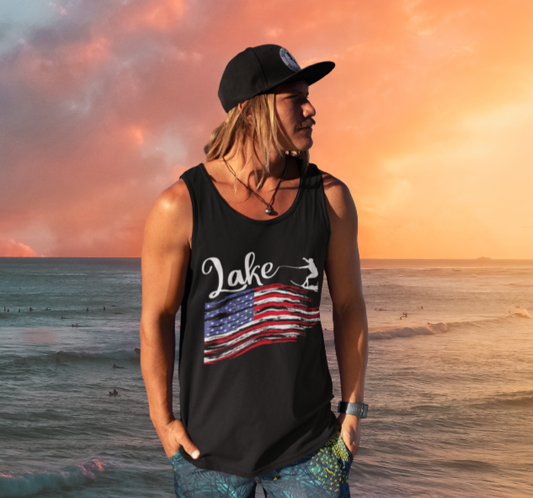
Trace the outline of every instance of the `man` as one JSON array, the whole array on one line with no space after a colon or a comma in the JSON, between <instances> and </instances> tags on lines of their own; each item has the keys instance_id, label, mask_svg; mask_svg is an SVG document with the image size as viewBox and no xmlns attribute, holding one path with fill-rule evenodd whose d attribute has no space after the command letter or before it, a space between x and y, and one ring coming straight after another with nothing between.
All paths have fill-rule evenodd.
<instances>
[{"instance_id":1,"label":"man","mask_svg":"<svg viewBox=\"0 0 533 498\"><path fill-rule=\"evenodd\" d=\"M264 45L244 50L229 62L220 82L219 97L228 117L213 133L206 149L206 162L187 171L179 181L160 195L147 220L143 252L143 308L141 324L141 364L150 406L150 416L174 469L176 495L189 497L252 496L259 481L269 496L350 496L346 476L359 445L360 419L367 415L362 393L367 356L367 327L357 243L357 215L350 193L343 184L308 161L316 112L309 99L308 87L333 70L333 62L322 62L301 69L287 50L277 45ZM333 306L335 344L340 373L342 401L338 418L331 412L332 384L328 369L319 312L323 270L327 275ZM175 316L181 304L179 363L181 420L175 417L171 398L175 347Z\"/></svg>"}]
</instances>

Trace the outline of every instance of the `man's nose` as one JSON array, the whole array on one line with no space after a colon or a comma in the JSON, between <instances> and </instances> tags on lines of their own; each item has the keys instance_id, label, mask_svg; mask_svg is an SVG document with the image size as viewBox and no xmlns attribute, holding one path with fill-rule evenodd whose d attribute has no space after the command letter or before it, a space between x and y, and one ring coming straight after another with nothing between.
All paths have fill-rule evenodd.
<instances>
[{"instance_id":1,"label":"man's nose","mask_svg":"<svg viewBox=\"0 0 533 498\"><path fill-rule=\"evenodd\" d=\"M306 118L315 116L316 114L316 110L309 100L308 100L304 106L304 115Z\"/></svg>"}]
</instances>

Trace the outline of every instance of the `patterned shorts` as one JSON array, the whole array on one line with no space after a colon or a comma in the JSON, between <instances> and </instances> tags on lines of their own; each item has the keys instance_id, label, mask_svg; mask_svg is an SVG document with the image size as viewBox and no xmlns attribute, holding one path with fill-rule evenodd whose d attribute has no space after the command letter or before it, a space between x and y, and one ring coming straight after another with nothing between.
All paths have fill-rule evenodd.
<instances>
[{"instance_id":1,"label":"patterned shorts","mask_svg":"<svg viewBox=\"0 0 533 498\"><path fill-rule=\"evenodd\" d=\"M221 497L244 498L254 498L257 484L262 484L266 496L274 498L334 498L349 497L348 476L353 457L345 445L340 434L336 433L321 449L293 463L254 478L245 478L217 471L199 469L184 459L179 452L170 458L174 471L174 485L177 498L216 498Z\"/></svg>"}]
</instances>

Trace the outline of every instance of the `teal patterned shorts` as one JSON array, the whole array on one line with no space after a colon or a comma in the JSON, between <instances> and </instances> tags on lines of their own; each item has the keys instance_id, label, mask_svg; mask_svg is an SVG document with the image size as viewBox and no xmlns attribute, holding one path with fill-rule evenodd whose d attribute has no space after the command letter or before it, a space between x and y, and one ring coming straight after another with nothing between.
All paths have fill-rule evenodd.
<instances>
[{"instance_id":1,"label":"teal patterned shorts","mask_svg":"<svg viewBox=\"0 0 533 498\"><path fill-rule=\"evenodd\" d=\"M258 482L262 485L266 496L274 498L334 498L349 497L348 476L353 457L345 445L340 434L336 433L321 449L293 463L254 478L244 478L217 471L199 469L184 459L179 452L170 458L174 471L174 485L177 498L217 498L221 497L244 498L253 498Z\"/></svg>"}]
</instances>

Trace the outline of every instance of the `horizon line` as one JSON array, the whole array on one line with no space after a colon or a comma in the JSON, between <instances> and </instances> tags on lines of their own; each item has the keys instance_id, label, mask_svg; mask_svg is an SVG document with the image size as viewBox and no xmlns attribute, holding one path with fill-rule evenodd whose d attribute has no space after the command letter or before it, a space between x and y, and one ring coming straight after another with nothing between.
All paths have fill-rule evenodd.
<instances>
[{"instance_id":1,"label":"horizon line","mask_svg":"<svg viewBox=\"0 0 533 498\"><path fill-rule=\"evenodd\" d=\"M533 261L533 256L530 258L493 258L489 257L463 258L452 258L440 257L432 258L418 257L402 258L366 257L361 257L360 260L383 260L388 261L392 260L405 261L418 260L435 261L439 260L458 261L477 261L481 262L486 261ZM0 259L141 259L141 256L132 257L126 256L0 256Z\"/></svg>"}]
</instances>

